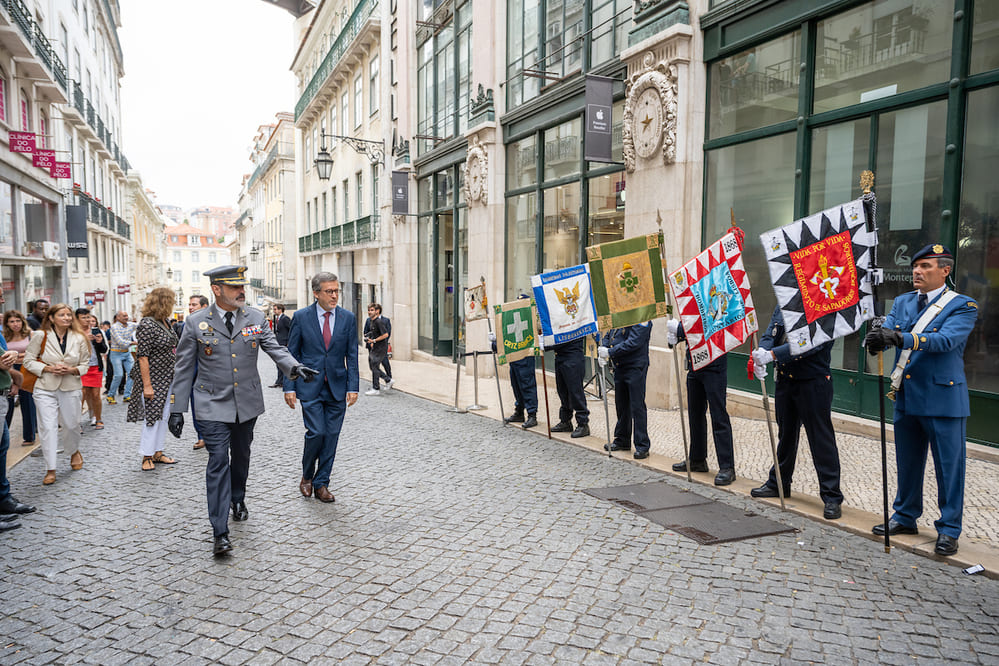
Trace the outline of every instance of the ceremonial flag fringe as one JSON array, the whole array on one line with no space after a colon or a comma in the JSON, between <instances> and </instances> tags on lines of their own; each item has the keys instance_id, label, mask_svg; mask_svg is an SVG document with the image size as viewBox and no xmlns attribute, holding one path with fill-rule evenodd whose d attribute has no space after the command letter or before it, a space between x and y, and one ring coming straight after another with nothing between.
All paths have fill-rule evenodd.
<instances>
[{"instance_id":1,"label":"ceremonial flag fringe","mask_svg":"<svg viewBox=\"0 0 999 666\"><path fill-rule=\"evenodd\" d=\"M537 355L538 351L536 344L537 336L536 323L537 317L532 306L532 300L524 298L495 306L495 319L497 339L497 361L501 365Z\"/></svg>"},{"instance_id":2,"label":"ceremonial flag fringe","mask_svg":"<svg viewBox=\"0 0 999 666\"><path fill-rule=\"evenodd\" d=\"M666 293L663 276L659 233L606 243L586 248L593 288L594 305L597 315L598 328L603 331L638 324L667 315Z\"/></svg>"},{"instance_id":3,"label":"ceremonial flag fringe","mask_svg":"<svg viewBox=\"0 0 999 666\"><path fill-rule=\"evenodd\" d=\"M596 313L593 304L592 288L588 264L583 264L538 275L532 276L532 287L541 326L540 336L544 347L571 341L597 332Z\"/></svg>"},{"instance_id":4,"label":"ceremonial flag fringe","mask_svg":"<svg viewBox=\"0 0 999 666\"><path fill-rule=\"evenodd\" d=\"M873 318L875 311L870 273L877 236L867 230L865 210L861 199L856 199L760 235L764 248L777 301L783 317L791 354L800 354L831 340L848 335L858 330L866 320Z\"/></svg>"},{"instance_id":5,"label":"ceremonial flag fringe","mask_svg":"<svg viewBox=\"0 0 999 666\"><path fill-rule=\"evenodd\" d=\"M743 265L741 247L735 235L728 233L669 276L670 287L676 300L679 317L683 326L694 371L700 369L744 343L758 328L748 277Z\"/></svg>"},{"instance_id":6,"label":"ceremonial flag fringe","mask_svg":"<svg viewBox=\"0 0 999 666\"><path fill-rule=\"evenodd\" d=\"M464 315L466 321L471 321L488 318L488 304L485 292L485 284L483 283L476 286L464 289Z\"/></svg>"}]
</instances>

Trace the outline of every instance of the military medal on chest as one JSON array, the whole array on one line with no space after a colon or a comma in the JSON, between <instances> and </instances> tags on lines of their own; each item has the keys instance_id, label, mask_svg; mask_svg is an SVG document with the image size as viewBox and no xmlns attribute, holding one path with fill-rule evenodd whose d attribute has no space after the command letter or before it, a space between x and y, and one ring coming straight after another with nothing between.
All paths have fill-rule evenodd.
<instances>
[{"instance_id":1,"label":"military medal on chest","mask_svg":"<svg viewBox=\"0 0 999 666\"><path fill-rule=\"evenodd\" d=\"M207 356L211 356L213 352L213 349L211 345L205 345L205 355Z\"/></svg>"}]
</instances>

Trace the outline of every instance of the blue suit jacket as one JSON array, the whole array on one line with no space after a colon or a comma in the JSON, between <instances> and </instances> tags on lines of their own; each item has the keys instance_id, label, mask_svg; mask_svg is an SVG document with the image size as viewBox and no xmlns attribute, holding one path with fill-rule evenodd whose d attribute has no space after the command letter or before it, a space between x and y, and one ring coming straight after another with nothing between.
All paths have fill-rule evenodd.
<instances>
[{"instance_id":1,"label":"blue suit jacket","mask_svg":"<svg viewBox=\"0 0 999 666\"><path fill-rule=\"evenodd\" d=\"M958 294L929 324L917 337L909 332L918 320L918 291L912 291L896 298L883 326L903 333L903 349L914 349L904 370L901 388L896 397L895 409L911 415L950 417L966 417L970 415L969 395L965 377L963 355L967 339L976 322L978 311L977 303L969 297ZM897 349L895 357L896 364L901 351ZM936 302L946 291L931 302Z\"/></svg>"},{"instance_id":2,"label":"blue suit jacket","mask_svg":"<svg viewBox=\"0 0 999 666\"><path fill-rule=\"evenodd\" d=\"M296 311L293 317L287 345L288 351L302 364L319 371L318 381L307 382L285 378L284 391L295 391L299 400L317 399L324 381L328 386L334 399L340 401L345 400L346 394L359 392L358 347L356 320L352 313L338 306L335 309L335 321L332 333L330 348L326 350L316 311L314 304Z\"/></svg>"}]
</instances>

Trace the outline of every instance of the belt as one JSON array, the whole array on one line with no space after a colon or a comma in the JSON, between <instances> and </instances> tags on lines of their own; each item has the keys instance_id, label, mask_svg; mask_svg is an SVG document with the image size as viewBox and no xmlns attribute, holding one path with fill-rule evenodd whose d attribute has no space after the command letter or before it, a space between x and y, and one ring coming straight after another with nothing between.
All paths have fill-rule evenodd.
<instances>
[{"instance_id":1,"label":"belt","mask_svg":"<svg viewBox=\"0 0 999 666\"><path fill-rule=\"evenodd\" d=\"M113 352L126 352L130 351L126 348L124 349L121 349L111 348L110 351Z\"/></svg>"}]
</instances>

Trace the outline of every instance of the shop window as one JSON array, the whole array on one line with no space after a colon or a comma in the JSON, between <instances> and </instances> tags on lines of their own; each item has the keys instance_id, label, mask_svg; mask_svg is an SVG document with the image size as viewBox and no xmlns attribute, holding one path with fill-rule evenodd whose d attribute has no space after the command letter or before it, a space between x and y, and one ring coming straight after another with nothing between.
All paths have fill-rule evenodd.
<instances>
[{"instance_id":1,"label":"shop window","mask_svg":"<svg viewBox=\"0 0 999 666\"><path fill-rule=\"evenodd\" d=\"M793 119L798 115L799 76L802 46L800 32L796 31L710 64L709 117L709 137L714 138L766 126Z\"/></svg>"},{"instance_id":2,"label":"shop window","mask_svg":"<svg viewBox=\"0 0 999 666\"><path fill-rule=\"evenodd\" d=\"M969 73L974 74L996 69L999 69L999 3L994 1L978 0L975 5L970 66Z\"/></svg>"},{"instance_id":3,"label":"shop window","mask_svg":"<svg viewBox=\"0 0 999 666\"><path fill-rule=\"evenodd\" d=\"M952 12L939 3L928 0L901 2L897 0L878 0L818 22L816 29L814 112L818 113L917 89L947 80L949 75L953 22Z\"/></svg>"},{"instance_id":4,"label":"shop window","mask_svg":"<svg viewBox=\"0 0 999 666\"><path fill-rule=\"evenodd\" d=\"M520 293L531 294L530 276L536 273L537 205L537 193L531 192L507 198L506 206L507 216L506 270L507 300L515 299Z\"/></svg>"},{"instance_id":5,"label":"shop window","mask_svg":"<svg viewBox=\"0 0 999 666\"><path fill-rule=\"evenodd\" d=\"M569 267L580 263L580 242L581 234L580 221L582 209L579 182L573 182L568 184L544 190L543 245L542 270L547 271Z\"/></svg>"},{"instance_id":6,"label":"shop window","mask_svg":"<svg viewBox=\"0 0 999 666\"><path fill-rule=\"evenodd\" d=\"M537 137L533 135L507 146L507 189L516 189L536 184L538 180L537 167Z\"/></svg>"},{"instance_id":7,"label":"shop window","mask_svg":"<svg viewBox=\"0 0 999 666\"><path fill-rule=\"evenodd\" d=\"M625 187L625 172L617 172L591 178L588 182L588 214L589 218L587 246L620 240L624 239Z\"/></svg>"},{"instance_id":8,"label":"shop window","mask_svg":"<svg viewBox=\"0 0 999 666\"><path fill-rule=\"evenodd\" d=\"M580 152L582 143L581 122L578 118L566 122L544 131L544 176L546 181L571 176L579 173L581 165L580 160Z\"/></svg>"}]
</instances>

